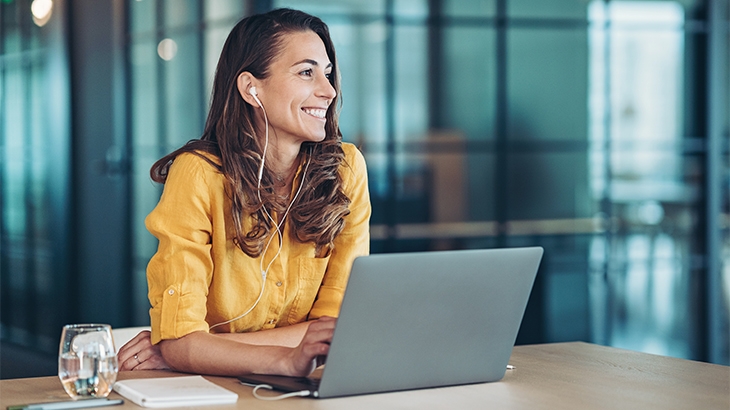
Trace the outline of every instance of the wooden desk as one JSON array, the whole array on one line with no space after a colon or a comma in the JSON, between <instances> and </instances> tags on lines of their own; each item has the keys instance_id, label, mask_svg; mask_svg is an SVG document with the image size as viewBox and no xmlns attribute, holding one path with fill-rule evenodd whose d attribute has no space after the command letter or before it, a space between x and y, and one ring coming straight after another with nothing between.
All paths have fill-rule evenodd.
<instances>
[{"instance_id":1,"label":"wooden desk","mask_svg":"<svg viewBox=\"0 0 730 410\"><path fill-rule=\"evenodd\" d=\"M530 409L539 408L576 409L625 409L629 408L670 409L730 409L730 367L647 354L579 342L515 347L510 363L517 369L509 370L501 382L330 399L291 398L272 402L258 400L251 395L252 388L238 384L237 379L221 377L206 377L212 381L239 394L237 405L210 406L219 409L486 409ZM68 399L57 377L0 380L0 402L3 410L9 405ZM147 377L178 376L173 371L120 372L119 379ZM127 400L124 405L108 409L140 408Z\"/></svg>"}]
</instances>

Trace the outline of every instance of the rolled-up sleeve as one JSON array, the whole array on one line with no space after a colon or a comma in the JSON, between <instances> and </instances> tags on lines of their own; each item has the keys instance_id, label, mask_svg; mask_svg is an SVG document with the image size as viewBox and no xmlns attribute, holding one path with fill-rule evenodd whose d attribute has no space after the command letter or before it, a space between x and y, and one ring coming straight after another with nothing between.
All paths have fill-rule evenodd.
<instances>
[{"instance_id":1,"label":"rolled-up sleeve","mask_svg":"<svg viewBox=\"0 0 730 410\"><path fill-rule=\"evenodd\" d=\"M324 316L338 316L353 261L356 257L369 254L369 223L371 212L366 163L362 154L354 145L344 143L343 148L346 155L346 162L341 168L345 193L351 201L349 207L350 213L345 218L344 228L334 241L334 247L327 265L326 271L315 302L309 314L309 319L314 319Z\"/></svg>"},{"instance_id":2,"label":"rolled-up sleeve","mask_svg":"<svg viewBox=\"0 0 730 410\"><path fill-rule=\"evenodd\" d=\"M211 249L212 218L210 213L212 197L210 176L213 168L202 159L192 154L182 154L176 158L171 168L159 203L145 220L146 227L159 241L158 250L148 264L147 275L149 291L152 344L164 339L176 339L195 331L209 331L206 319L206 302L213 272Z\"/></svg>"}]
</instances>

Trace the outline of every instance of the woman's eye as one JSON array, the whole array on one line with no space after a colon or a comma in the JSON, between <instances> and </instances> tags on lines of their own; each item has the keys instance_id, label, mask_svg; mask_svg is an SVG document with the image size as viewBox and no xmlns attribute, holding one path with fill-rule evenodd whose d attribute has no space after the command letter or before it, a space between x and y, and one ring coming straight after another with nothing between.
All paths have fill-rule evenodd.
<instances>
[{"instance_id":1,"label":"woman's eye","mask_svg":"<svg viewBox=\"0 0 730 410\"><path fill-rule=\"evenodd\" d=\"M332 78L332 73L330 72L331 73L326 73L325 76L328 80Z\"/></svg>"},{"instance_id":2,"label":"woman's eye","mask_svg":"<svg viewBox=\"0 0 730 410\"><path fill-rule=\"evenodd\" d=\"M313 69L306 69L302 71L301 70L300 74L306 76L312 76L313 71L311 70Z\"/></svg>"}]
</instances>

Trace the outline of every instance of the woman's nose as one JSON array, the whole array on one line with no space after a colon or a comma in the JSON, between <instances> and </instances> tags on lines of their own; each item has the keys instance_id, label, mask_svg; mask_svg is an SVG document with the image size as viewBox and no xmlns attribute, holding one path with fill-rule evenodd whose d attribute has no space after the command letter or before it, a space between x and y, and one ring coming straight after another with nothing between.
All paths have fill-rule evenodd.
<instances>
[{"instance_id":1,"label":"woman's nose","mask_svg":"<svg viewBox=\"0 0 730 410\"><path fill-rule=\"evenodd\" d=\"M318 91L317 95L321 97L325 98L329 100L333 100L337 94L334 88L330 82L326 75L322 75L319 80L319 84Z\"/></svg>"}]
</instances>

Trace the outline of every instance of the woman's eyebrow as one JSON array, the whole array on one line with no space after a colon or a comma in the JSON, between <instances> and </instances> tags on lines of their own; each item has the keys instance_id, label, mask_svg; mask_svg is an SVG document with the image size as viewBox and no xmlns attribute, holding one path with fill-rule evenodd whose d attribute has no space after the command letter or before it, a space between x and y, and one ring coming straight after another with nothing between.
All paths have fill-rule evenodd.
<instances>
[{"instance_id":1,"label":"woman's eyebrow","mask_svg":"<svg viewBox=\"0 0 730 410\"><path fill-rule=\"evenodd\" d=\"M302 60L297 62L292 65L292 67L301 64L310 64L315 66L319 66L319 64L316 60L310 59L304 59ZM329 68L333 66L333 65L330 61L325 68Z\"/></svg>"}]
</instances>

